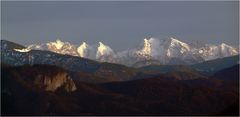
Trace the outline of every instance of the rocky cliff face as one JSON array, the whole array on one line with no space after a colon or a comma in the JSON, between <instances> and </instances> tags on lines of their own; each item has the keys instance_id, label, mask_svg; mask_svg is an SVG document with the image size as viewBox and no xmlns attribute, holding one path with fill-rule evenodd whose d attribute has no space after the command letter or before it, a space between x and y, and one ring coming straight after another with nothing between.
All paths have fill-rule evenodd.
<instances>
[{"instance_id":1,"label":"rocky cliff face","mask_svg":"<svg viewBox=\"0 0 240 117\"><path fill-rule=\"evenodd\" d=\"M74 83L70 77L66 72L62 72L64 73L58 73L52 76L43 75L41 74L37 75L34 81L34 84L40 88L42 88L47 91L54 91L61 87L65 87L64 88L67 92L71 92L76 90L77 89Z\"/></svg>"},{"instance_id":2,"label":"rocky cliff face","mask_svg":"<svg viewBox=\"0 0 240 117\"><path fill-rule=\"evenodd\" d=\"M63 69L56 66L48 65L32 65L34 66L28 65L23 65L25 66L14 67L4 68L3 70L10 72L8 75L8 77L12 79L7 79L15 82L19 85L27 88L27 87L31 89L41 90L53 92L59 89L63 89L68 92L72 92L76 90L77 90L75 84L68 73Z\"/></svg>"}]
</instances>

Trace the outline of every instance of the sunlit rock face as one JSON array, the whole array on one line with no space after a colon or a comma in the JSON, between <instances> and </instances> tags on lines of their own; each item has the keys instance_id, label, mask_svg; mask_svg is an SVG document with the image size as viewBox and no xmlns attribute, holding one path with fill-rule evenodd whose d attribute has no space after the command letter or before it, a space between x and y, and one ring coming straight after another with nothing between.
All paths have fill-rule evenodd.
<instances>
[{"instance_id":1,"label":"sunlit rock face","mask_svg":"<svg viewBox=\"0 0 240 117\"><path fill-rule=\"evenodd\" d=\"M45 75L41 74L37 75L34 81L34 86L35 84L38 88L43 89L47 91L51 91L53 92L59 88L62 87L68 92L71 92L76 90L77 89L74 82L72 80L69 75L65 72L61 72L56 74L49 76L51 75Z\"/></svg>"},{"instance_id":2,"label":"sunlit rock face","mask_svg":"<svg viewBox=\"0 0 240 117\"><path fill-rule=\"evenodd\" d=\"M134 55L137 61L154 60L158 60L162 62L164 62L165 52L164 47L162 45L162 40L161 40L154 38L148 38L150 39L145 38L143 42L143 45L140 46L142 47L135 52L134 51Z\"/></svg>"},{"instance_id":3,"label":"sunlit rock face","mask_svg":"<svg viewBox=\"0 0 240 117\"><path fill-rule=\"evenodd\" d=\"M138 54L138 55L143 57L147 59L147 60L151 58L152 47L151 46L150 40L149 40L145 38L144 40L144 44L142 49L137 51L136 50L136 54Z\"/></svg>"},{"instance_id":4,"label":"sunlit rock face","mask_svg":"<svg viewBox=\"0 0 240 117\"><path fill-rule=\"evenodd\" d=\"M45 73L36 73L35 76L33 83L34 86L38 88L43 89L47 91L51 91L53 92L57 90L59 88L64 88L64 90L68 91L66 92L71 92L76 90L77 89L74 82L73 81L70 77L67 72L59 70L60 71L55 70L51 70L50 68L50 71L46 73L46 71L43 72Z\"/></svg>"}]
</instances>

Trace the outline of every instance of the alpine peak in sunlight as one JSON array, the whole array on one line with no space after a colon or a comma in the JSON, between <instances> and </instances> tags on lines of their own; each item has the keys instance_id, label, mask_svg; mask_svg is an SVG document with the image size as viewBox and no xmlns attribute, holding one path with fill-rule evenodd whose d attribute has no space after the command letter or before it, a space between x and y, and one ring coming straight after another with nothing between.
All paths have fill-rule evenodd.
<instances>
[{"instance_id":1,"label":"alpine peak in sunlight","mask_svg":"<svg viewBox=\"0 0 240 117\"><path fill-rule=\"evenodd\" d=\"M97 49L96 56L96 60L103 62L114 62L114 58L112 57L114 57L114 53L112 49L108 46L104 44L101 42L99 42L99 45Z\"/></svg>"},{"instance_id":2,"label":"alpine peak in sunlight","mask_svg":"<svg viewBox=\"0 0 240 117\"><path fill-rule=\"evenodd\" d=\"M150 38L149 41L146 37L144 40L144 44L142 49L136 52L138 54L141 56L145 56L147 58L145 59L150 59L151 57L152 49L152 45L150 41Z\"/></svg>"},{"instance_id":3,"label":"alpine peak in sunlight","mask_svg":"<svg viewBox=\"0 0 240 117\"><path fill-rule=\"evenodd\" d=\"M54 47L59 50L60 49L63 47L64 43L65 42L63 42L59 39L58 38L55 42L51 42L47 43L47 46L52 47Z\"/></svg>"},{"instance_id":4,"label":"alpine peak in sunlight","mask_svg":"<svg viewBox=\"0 0 240 117\"><path fill-rule=\"evenodd\" d=\"M84 57L87 58L88 54L88 50L87 50L88 48L88 44L85 42L83 42L77 49L77 51L80 57Z\"/></svg>"}]
</instances>

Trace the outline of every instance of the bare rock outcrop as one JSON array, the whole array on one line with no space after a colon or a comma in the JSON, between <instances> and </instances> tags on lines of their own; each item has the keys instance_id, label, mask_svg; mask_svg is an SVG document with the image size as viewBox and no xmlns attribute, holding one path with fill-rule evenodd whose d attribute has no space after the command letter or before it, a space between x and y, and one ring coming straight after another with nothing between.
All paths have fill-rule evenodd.
<instances>
[{"instance_id":1,"label":"bare rock outcrop","mask_svg":"<svg viewBox=\"0 0 240 117\"><path fill-rule=\"evenodd\" d=\"M18 80L21 84L30 88L37 89L54 92L55 91L58 89L63 89L68 92L72 92L76 90L77 89L75 84L74 82L68 73L68 72L65 71L65 69L55 66L51 65L35 64L37 65L27 65L21 66L14 68L14 74L18 74L16 75L19 76Z\"/></svg>"},{"instance_id":2,"label":"bare rock outcrop","mask_svg":"<svg viewBox=\"0 0 240 117\"><path fill-rule=\"evenodd\" d=\"M61 87L65 87L64 88L67 92L71 92L76 90L77 89L74 82L72 80L68 74L69 73L63 72L59 72L61 73L58 73L54 75L50 76L39 74L34 81L34 84L40 88L42 88L47 91L54 91Z\"/></svg>"}]
</instances>

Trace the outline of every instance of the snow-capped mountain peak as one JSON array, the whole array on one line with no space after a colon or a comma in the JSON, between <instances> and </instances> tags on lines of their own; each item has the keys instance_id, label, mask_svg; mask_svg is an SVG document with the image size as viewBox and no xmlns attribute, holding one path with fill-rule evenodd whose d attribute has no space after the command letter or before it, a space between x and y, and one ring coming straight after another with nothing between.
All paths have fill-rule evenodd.
<instances>
[{"instance_id":1,"label":"snow-capped mountain peak","mask_svg":"<svg viewBox=\"0 0 240 117\"><path fill-rule=\"evenodd\" d=\"M47 46L54 46L57 50L58 48L58 50L62 48L64 44L64 42L63 42L59 39L58 38L55 42L51 42L47 43Z\"/></svg>"},{"instance_id":2,"label":"snow-capped mountain peak","mask_svg":"<svg viewBox=\"0 0 240 117\"><path fill-rule=\"evenodd\" d=\"M151 48L152 50L150 41L145 38L144 41L144 46L142 50L143 52L149 55L151 54Z\"/></svg>"},{"instance_id":3,"label":"snow-capped mountain peak","mask_svg":"<svg viewBox=\"0 0 240 117\"><path fill-rule=\"evenodd\" d=\"M236 55L238 54L238 51L234 48L224 43L219 44L221 45L216 45L206 44L202 47L198 49L195 50L197 50L199 55L205 60L207 60L205 61L209 60L225 57Z\"/></svg>"},{"instance_id":4,"label":"snow-capped mountain peak","mask_svg":"<svg viewBox=\"0 0 240 117\"><path fill-rule=\"evenodd\" d=\"M190 46L186 43L180 41L172 37L170 39L171 43L170 46L179 46L184 49L186 50L182 50L179 52L183 53L185 51L189 51L190 50Z\"/></svg>"},{"instance_id":5,"label":"snow-capped mountain peak","mask_svg":"<svg viewBox=\"0 0 240 117\"><path fill-rule=\"evenodd\" d=\"M166 56L166 57L171 58L181 58L181 60L183 56L187 54L190 50L190 46L186 43L180 41L172 37L171 37L169 38L168 38L166 42L163 45L165 46Z\"/></svg>"},{"instance_id":6,"label":"snow-capped mountain peak","mask_svg":"<svg viewBox=\"0 0 240 117\"><path fill-rule=\"evenodd\" d=\"M233 50L235 52L237 52L237 49L230 46L224 43L222 43L219 45L223 51L225 49L227 48Z\"/></svg>"},{"instance_id":7,"label":"snow-capped mountain peak","mask_svg":"<svg viewBox=\"0 0 240 117\"><path fill-rule=\"evenodd\" d=\"M87 43L86 45L86 42L83 42L77 49L77 51L80 57L87 57L88 55L87 56L88 52L87 48L89 47Z\"/></svg>"},{"instance_id":8,"label":"snow-capped mountain peak","mask_svg":"<svg viewBox=\"0 0 240 117\"><path fill-rule=\"evenodd\" d=\"M104 44L101 42L99 42L99 45L97 49L96 56L96 60L103 62L114 62L115 60L114 59L115 55L113 50L108 46Z\"/></svg>"},{"instance_id":9,"label":"snow-capped mountain peak","mask_svg":"<svg viewBox=\"0 0 240 117\"><path fill-rule=\"evenodd\" d=\"M145 37L144 41L142 49L141 49L137 51L136 52L137 55L144 57L147 59L150 59L152 51L152 48L151 43L149 38L149 40L146 38Z\"/></svg>"},{"instance_id":10,"label":"snow-capped mountain peak","mask_svg":"<svg viewBox=\"0 0 240 117\"><path fill-rule=\"evenodd\" d=\"M99 42L98 51L96 51L100 54L98 55L101 56L105 54L103 53L107 53L108 47L103 44L102 42Z\"/></svg>"},{"instance_id":11,"label":"snow-capped mountain peak","mask_svg":"<svg viewBox=\"0 0 240 117\"><path fill-rule=\"evenodd\" d=\"M47 42L49 43L37 44L32 44L28 46L27 47L27 48L37 50L44 50L51 51L56 53L70 55L74 56L78 56L78 54L76 46L68 42L64 42L59 39L55 40L57 41Z\"/></svg>"},{"instance_id":12,"label":"snow-capped mountain peak","mask_svg":"<svg viewBox=\"0 0 240 117\"><path fill-rule=\"evenodd\" d=\"M230 46L224 43L223 43L219 45L221 50L222 57L230 56L233 55L237 55L238 54L237 49Z\"/></svg>"}]
</instances>

